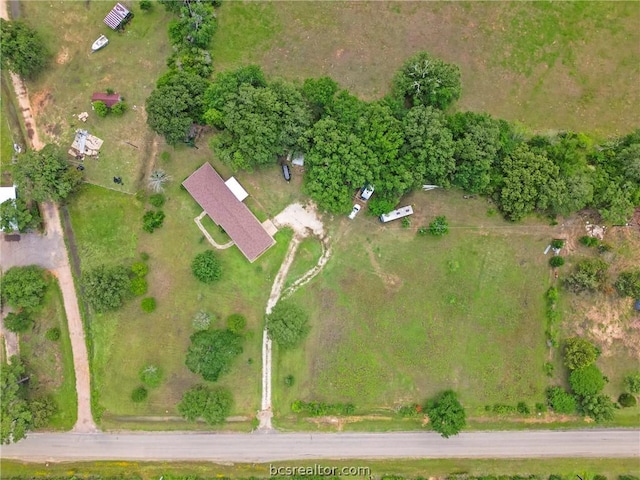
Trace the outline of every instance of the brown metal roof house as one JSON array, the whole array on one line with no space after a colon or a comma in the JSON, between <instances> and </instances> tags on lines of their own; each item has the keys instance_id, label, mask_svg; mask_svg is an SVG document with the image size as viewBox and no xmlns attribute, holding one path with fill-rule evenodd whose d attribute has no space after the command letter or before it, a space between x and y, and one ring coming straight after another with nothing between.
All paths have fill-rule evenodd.
<instances>
[{"instance_id":1,"label":"brown metal roof house","mask_svg":"<svg viewBox=\"0 0 640 480\"><path fill-rule=\"evenodd\" d=\"M276 242L244 203L239 200L216 171L209 163L205 163L184 181L183 185L196 201L216 224L223 228L240 250L250 262L254 261Z\"/></svg>"},{"instance_id":2,"label":"brown metal roof house","mask_svg":"<svg viewBox=\"0 0 640 480\"><path fill-rule=\"evenodd\" d=\"M93 93L91 102L100 101L104 102L107 107L110 108L114 105L122 100L122 98L118 93L111 94L96 92L98 93Z\"/></svg>"}]
</instances>

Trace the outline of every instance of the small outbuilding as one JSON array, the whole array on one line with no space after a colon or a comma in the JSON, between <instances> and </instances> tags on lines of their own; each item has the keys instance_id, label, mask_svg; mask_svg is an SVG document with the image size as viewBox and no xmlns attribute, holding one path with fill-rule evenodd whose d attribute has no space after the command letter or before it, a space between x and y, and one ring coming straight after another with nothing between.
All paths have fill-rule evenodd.
<instances>
[{"instance_id":1,"label":"small outbuilding","mask_svg":"<svg viewBox=\"0 0 640 480\"><path fill-rule=\"evenodd\" d=\"M100 101L104 103L109 108L113 107L116 104L122 101L122 97L116 93L111 94L105 93L97 92L93 93L91 101L93 102Z\"/></svg>"},{"instance_id":2,"label":"small outbuilding","mask_svg":"<svg viewBox=\"0 0 640 480\"><path fill-rule=\"evenodd\" d=\"M97 156L101 147L103 144L103 140L90 134L87 130L77 129L76 135L69 151L68 150L69 155L78 160L82 160L86 155L91 156Z\"/></svg>"},{"instance_id":3,"label":"small outbuilding","mask_svg":"<svg viewBox=\"0 0 640 480\"><path fill-rule=\"evenodd\" d=\"M118 2L107 15L104 19L104 23L112 29L115 30L125 27L123 26L134 16L125 6Z\"/></svg>"}]
</instances>

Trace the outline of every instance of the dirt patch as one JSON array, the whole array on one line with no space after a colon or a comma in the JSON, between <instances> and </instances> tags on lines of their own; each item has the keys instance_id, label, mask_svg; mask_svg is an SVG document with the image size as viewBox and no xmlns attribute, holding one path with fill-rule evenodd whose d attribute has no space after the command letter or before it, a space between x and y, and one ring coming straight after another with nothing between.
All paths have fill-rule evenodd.
<instances>
[{"instance_id":1,"label":"dirt patch","mask_svg":"<svg viewBox=\"0 0 640 480\"><path fill-rule=\"evenodd\" d=\"M33 114L33 116L37 117L39 113L43 111L53 100L53 96L50 90L46 89L41 91L34 94L33 99L31 103Z\"/></svg>"},{"instance_id":2,"label":"dirt patch","mask_svg":"<svg viewBox=\"0 0 640 480\"><path fill-rule=\"evenodd\" d=\"M63 47L56 57L56 63L60 65L67 63L70 57L68 48L67 47Z\"/></svg>"}]
</instances>

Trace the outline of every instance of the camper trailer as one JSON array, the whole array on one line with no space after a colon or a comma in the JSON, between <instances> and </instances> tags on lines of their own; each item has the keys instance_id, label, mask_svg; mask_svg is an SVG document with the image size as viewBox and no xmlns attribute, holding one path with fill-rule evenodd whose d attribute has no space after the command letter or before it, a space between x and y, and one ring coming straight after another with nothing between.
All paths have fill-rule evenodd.
<instances>
[{"instance_id":1,"label":"camper trailer","mask_svg":"<svg viewBox=\"0 0 640 480\"><path fill-rule=\"evenodd\" d=\"M411 206L405 206L390 212L386 214L383 214L379 217L381 222L385 223L405 217L413 214L413 210Z\"/></svg>"}]
</instances>

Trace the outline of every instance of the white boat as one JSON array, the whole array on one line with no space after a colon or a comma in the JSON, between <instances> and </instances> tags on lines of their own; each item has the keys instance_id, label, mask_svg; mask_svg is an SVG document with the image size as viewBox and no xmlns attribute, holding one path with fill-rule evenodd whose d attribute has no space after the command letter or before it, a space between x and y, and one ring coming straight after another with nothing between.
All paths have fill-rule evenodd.
<instances>
[{"instance_id":1,"label":"white boat","mask_svg":"<svg viewBox=\"0 0 640 480\"><path fill-rule=\"evenodd\" d=\"M107 45L109 41L107 37L105 35L101 35L92 45L92 52L95 52Z\"/></svg>"}]
</instances>

